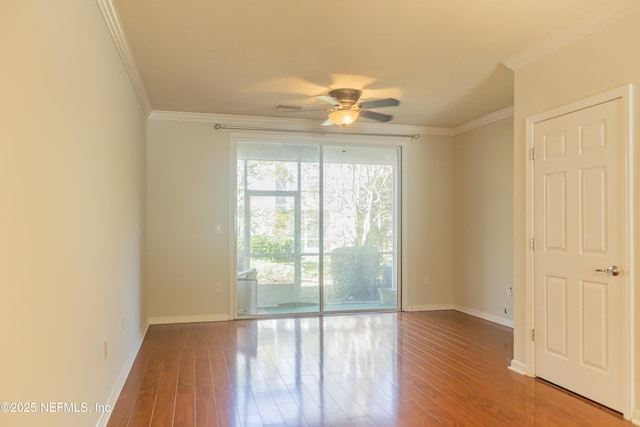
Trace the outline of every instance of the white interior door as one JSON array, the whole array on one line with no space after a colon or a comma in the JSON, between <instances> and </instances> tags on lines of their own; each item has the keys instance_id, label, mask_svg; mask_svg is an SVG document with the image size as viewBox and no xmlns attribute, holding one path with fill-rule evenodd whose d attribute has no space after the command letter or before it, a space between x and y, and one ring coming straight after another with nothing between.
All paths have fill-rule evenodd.
<instances>
[{"instance_id":1,"label":"white interior door","mask_svg":"<svg viewBox=\"0 0 640 427\"><path fill-rule=\"evenodd\" d=\"M626 298L629 281L625 270L628 259L626 238L629 234L625 221L626 203L625 145L623 135L623 102L618 99L538 123L534 126L534 215L535 375L621 412L625 409L627 366L625 362ZM618 275L612 270L596 273L596 269L605 270L611 266L617 266L621 269Z\"/></svg>"}]
</instances>

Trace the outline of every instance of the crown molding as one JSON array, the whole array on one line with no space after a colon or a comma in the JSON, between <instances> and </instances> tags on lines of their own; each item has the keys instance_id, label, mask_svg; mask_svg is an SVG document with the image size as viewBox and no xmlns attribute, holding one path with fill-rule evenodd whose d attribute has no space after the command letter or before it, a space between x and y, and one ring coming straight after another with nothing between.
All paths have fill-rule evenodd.
<instances>
[{"instance_id":1,"label":"crown molding","mask_svg":"<svg viewBox=\"0 0 640 427\"><path fill-rule=\"evenodd\" d=\"M320 128L317 120L234 115L153 110L149 115L149 119L220 124L234 126L259 127L276 127L287 130L316 131L326 129L329 133L331 128ZM358 122L348 127L350 130L361 132L377 132L419 134L426 135L455 136L509 117L514 116L514 107L510 106L451 128L447 127L437 127L366 123Z\"/></svg>"},{"instance_id":2,"label":"crown molding","mask_svg":"<svg viewBox=\"0 0 640 427\"><path fill-rule=\"evenodd\" d=\"M514 115L514 107L513 105L502 109L470 121L457 126L452 129L454 135L461 134L472 130L512 116Z\"/></svg>"},{"instance_id":3,"label":"crown molding","mask_svg":"<svg viewBox=\"0 0 640 427\"><path fill-rule=\"evenodd\" d=\"M316 132L326 129L327 133L338 127L320 127L318 120L252 116L182 112L154 110L149 114L149 119L207 123L234 126L257 127L275 127L285 130L311 131ZM402 125L394 124L370 123L357 122L347 128L351 131L358 132L406 134L439 135L452 136L454 131L450 128Z\"/></svg>"},{"instance_id":4,"label":"crown molding","mask_svg":"<svg viewBox=\"0 0 640 427\"><path fill-rule=\"evenodd\" d=\"M596 13L589 16L569 27L518 52L502 61L505 66L514 71L542 57L576 41L622 18L640 10L640 1L636 0L619 0L602 9Z\"/></svg>"},{"instance_id":5,"label":"crown molding","mask_svg":"<svg viewBox=\"0 0 640 427\"><path fill-rule=\"evenodd\" d=\"M96 0L108 28L110 32L122 61L141 106L147 117L152 111L151 105L145 88L123 29L120 23L115 6L112 0Z\"/></svg>"}]
</instances>

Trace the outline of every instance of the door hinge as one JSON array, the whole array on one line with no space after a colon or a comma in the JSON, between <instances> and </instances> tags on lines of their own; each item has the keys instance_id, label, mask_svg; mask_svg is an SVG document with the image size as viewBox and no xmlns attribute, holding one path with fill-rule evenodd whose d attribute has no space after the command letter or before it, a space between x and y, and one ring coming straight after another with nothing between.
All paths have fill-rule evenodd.
<instances>
[{"instance_id":1,"label":"door hinge","mask_svg":"<svg viewBox=\"0 0 640 427\"><path fill-rule=\"evenodd\" d=\"M535 329L531 329L530 332L530 337L531 341L535 342Z\"/></svg>"},{"instance_id":2,"label":"door hinge","mask_svg":"<svg viewBox=\"0 0 640 427\"><path fill-rule=\"evenodd\" d=\"M528 157L529 155L529 160L535 160L535 148L531 148L530 147Z\"/></svg>"},{"instance_id":3,"label":"door hinge","mask_svg":"<svg viewBox=\"0 0 640 427\"><path fill-rule=\"evenodd\" d=\"M535 251L535 238L534 240L533 238L529 240L529 248L530 250Z\"/></svg>"}]
</instances>

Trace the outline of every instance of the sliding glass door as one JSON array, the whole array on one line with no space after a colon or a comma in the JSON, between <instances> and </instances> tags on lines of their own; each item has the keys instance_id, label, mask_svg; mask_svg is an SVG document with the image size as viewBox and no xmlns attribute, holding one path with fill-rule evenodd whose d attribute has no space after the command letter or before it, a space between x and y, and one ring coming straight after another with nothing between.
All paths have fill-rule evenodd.
<instances>
[{"instance_id":1,"label":"sliding glass door","mask_svg":"<svg viewBox=\"0 0 640 427\"><path fill-rule=\"evenodd\" d=\"M397 257L399 189L399 148L373 148L246 141L237 144L237 312L237 316L247 316L367 310L394 310L398 308Z\"/></svg>"}]
</instances>

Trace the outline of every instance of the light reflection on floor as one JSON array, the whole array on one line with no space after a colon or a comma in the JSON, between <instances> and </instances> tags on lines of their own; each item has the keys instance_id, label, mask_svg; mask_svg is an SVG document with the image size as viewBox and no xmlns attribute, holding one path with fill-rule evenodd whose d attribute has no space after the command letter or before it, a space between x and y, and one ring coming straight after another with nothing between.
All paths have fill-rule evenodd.
<instances>
[{"instance_id":1,"label":"light reflection on floor","mask_svg":"<svg viewBox=\"0 0 640 427\"><path fill-rule=\"evenodd\" d=\"M235 384L238 413L243 426L270 424L299 425L333 425L345 416L351 422L361 418L363 422L372 414L376 414L376 419L394 419L397 406L396 386L397 382L397 319L395 314L372 316L331 316L307 318L271 319L247 322L238 327L237 337L238 346Z\"/></svg>"}]
</instances>

